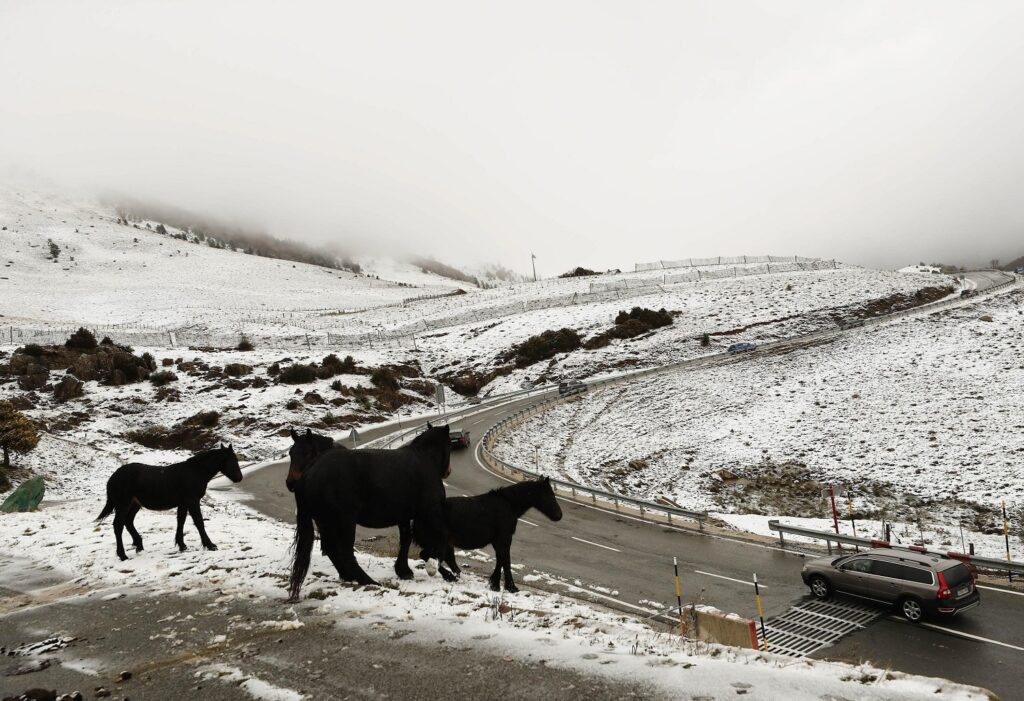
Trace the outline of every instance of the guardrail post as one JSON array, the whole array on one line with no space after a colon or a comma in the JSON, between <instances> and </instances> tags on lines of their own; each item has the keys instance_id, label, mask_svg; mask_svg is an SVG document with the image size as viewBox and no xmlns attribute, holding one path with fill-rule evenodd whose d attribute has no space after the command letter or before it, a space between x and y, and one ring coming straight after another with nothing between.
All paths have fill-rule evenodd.
<instances>
[{"instance_id":1,"label":"guardrail post","mask_svg":"<svg viewBox=\"0 0 1024 701\"><path fill-rule=\"evenodd\" d=\"M785 548L784 535L782 531L780 529L779 533L780 547L784 549Z\"/></svg>"},{"instance_id":2,"label":"guardrail post","mask_svg":"<svg viewBox=\"0 0 1024 701\"><path fill-rule=\"evenodd\" d=\"M619 511L619 502L618 498L615 498L614 500L616 511Z\"/></svg>"}]
</instances>

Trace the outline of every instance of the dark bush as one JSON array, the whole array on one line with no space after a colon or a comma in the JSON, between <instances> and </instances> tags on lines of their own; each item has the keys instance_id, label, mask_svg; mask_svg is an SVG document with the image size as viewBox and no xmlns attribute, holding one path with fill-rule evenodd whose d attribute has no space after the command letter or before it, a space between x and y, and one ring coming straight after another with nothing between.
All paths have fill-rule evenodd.
<instances>
[{"instance_id":1,"label":"dark bush","mask_svg":"<svg viewBox=\"0 0 1024 701\"><path fill-rule=\"evenodd\" d=\"M150 353L144 352L141 358L146 365L149 370L155 370L157 366L155 359Z\"/></svg>"},{"instance_id":2,"label":"dark bush","mask_svg":"<svg viewBox=\"0 0 1024 701\"><path fill-rule=\"evenodd\" d=\"M392 368L386 366L382 366L373 371L370 377L370 381L374 386L384 390L389 390L395 393L399 388L398 376Z\"/></svg>"},{"instance_id":3,"label":"dark bush","mask_svg":"<svg viewBox=\"0 0 1024 701\"><path fill-rule=\"evenodd\" d=\"M69 337L65 343L65 347L83 350L88 350L95 349L98 345L94 334L84 327L80 327L76 332Z\"/></svg>"},{"instance_id":4,"label":"dark bush","mask_svg":"<svg viewBox=\"0 0 1024 701\"><path fill-rule=\"evenodd\" d=\"M351 355L345 357L344 360L340 360L336 355L332 353L324 357L321 362L321 366L331 368L334 374L356 374L357 368L356 363Z\"/></svg>"},{"instance_id":5,"label":"dark bush","mask_svg":"<svg viewBox=\"0 0 1024 701\"><path fill-rule=\"evenodd\" d=\"M342 392L344 387L344 386L340 380L336 380L330 384L330 388L335 391Z\"/></svg>"},{"instance_id":6,"label":"dark bush","mask_svg":"<svg viewBox=\"0 0 1024 701\"><path fill-rule=\"evenodd\" d=\"M205 412L200 412L184 420L180 425L189 426L195 426L209 428L213 428L219 423L220 415L217 411L207 411Z\"/></svg>"},{"instance_id":7,"label":"dark bush","mask_svg":"<svg viewBox=\"0 0 1024 701\"><path fill-rule=\"evenodd\" d=\"M254 350L254 345L247 336L243 336L236 347L236 350L241 351L250 351Z\"/></svg>"},{"instance_id":8,"label":"dark bush","mask_svg":"<svg viewBox=\"0 0 1024 701\"><path fill-rule=\"evenodd\" d=\"M24 346L19 352L22 354L37 358L42 357L44 350L39 344L31 343Z\"/></svg>"},{"instance_id":9,"label":"dark bush","mask_svg":"<svg viewBox=\"0 0 1024 701\"><path fill-rule=\"evenodd\" d=\"M514 360L516 367L526 367L540 361L549 359L561 352L568 352L578 349L581 345L580 335L573 329L564 328L557 330L547 330L540 334L531 337L511 349L502 356L503 361Z\"/></svg>"},{"instance_id":10,"label":"dark bush","mask_svg":"<svg viewBox=\"0 0 1024 701\"><path fill-rule=\"evenodd\" d=\"M161 387L170 383L178 380L178 376L173 372L165 370L161 370L156 372L150 373L149 380L154 386Z\"/></svg>"},{"instance_id":11,"label":"dark bush","mask_svg":"<svg viewBox=\"0 0 1024 701\"><path fill-rule=\"evenodd\" d=\"M281 369L278 378L279 381L286 384L300 384L312 382L318 378L318 368L314 362L309 364L294 364Z\"/></svg>"},{"instance_id":12,"label":"dark bush","mask_svg":"<svg viewBox=\"0 0 1024 701\"><path fill-rule=\"evenodd\" d=\"M709 334L705 331L700 338L700 343L701 347L709 347L711 344L711 340Z\"/></svg>"},{"instance_id":13,"label":"dark bush","mask_svg":"<svg viewBox=\"0 0 1024 701\"><path fill-rule=\"evenodd\" d=\"M274 377L278 376L280 374L281 370L279 363L276 362L268 367L267 372L268 375Z\"/></svg>"},{"instance_id":14,"label":"dark bush","mask_svg":"<svg viewBox=\"0 0 1024 701\"><path fill-rule=\"evenodd\" d=\"M577 267L565 273L559 275L559 278L567 278L599 275L601 273L581 267Z\"/></svg>"},{"instance_id":15,"label":"dark bush","mask_svg":"<svg viewBox=\"0 0 1024 701\"><path fill-rule=\"evenodd\" d=\"M673 315L663 308L657 311L645 308L635 307L629 312L621 311L614 320L614 326L589 340L583 346L588 349L594 349L608 346L612 339L623 339L636 337L652 331L653 329L673 324Z\"/></svg>"},{"instance_id":16,"label":"dark bush","mask_svg":"<svg viewBox=\"0 0 1024 701\"><path fill-rule=\"evenodd\" d=\"M160 425L153 425L129 432L126 436L128 440L138 443L151 449L168 450L186 450L192 452L210 449L217 444L217 436L210 430L211 426L204 425L201 420L193 422L199 414L184 421L170 428ZM215 416L217 412L209 412Z\"/></svg>"},{"instance_id":17,"label":"dark bush","mask_svg":"<svg viewBox=\"0 0 1024 701\"><path fill-rule=\"evenodd\" d=\"M229 363L224 366L223 370L224 374L230 377L239 377L250 374L252 370L251 366L239 363Z\"/></svg>"},{"instance_id":18,"label":"dark bush","mask_svg":"<svg viewBox=\"0 0 1024 701\"><path fill-rule=\"evenodd\" d=\"M286 409L291 410L299 410L302 406L301 402L295 399L290 399L286 404Z\"/></svg>"}]
</instances>

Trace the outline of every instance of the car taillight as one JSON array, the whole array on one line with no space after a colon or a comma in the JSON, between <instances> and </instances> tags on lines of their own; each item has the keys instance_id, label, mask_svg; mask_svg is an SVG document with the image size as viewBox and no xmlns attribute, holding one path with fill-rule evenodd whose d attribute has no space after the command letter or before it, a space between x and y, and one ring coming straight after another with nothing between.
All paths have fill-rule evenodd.
<instances>
[{"instance_id":1,"label":"car taillight","mask_svg":"<svg viewBox=\"0 0 1024 701\"><path fill-rule=\"evenodd\" d=\"M946 599L953 598L953 593L949 588L942 572L937 572L939 588L937 595L937 599Z\"/></svg>"}]
</instances>

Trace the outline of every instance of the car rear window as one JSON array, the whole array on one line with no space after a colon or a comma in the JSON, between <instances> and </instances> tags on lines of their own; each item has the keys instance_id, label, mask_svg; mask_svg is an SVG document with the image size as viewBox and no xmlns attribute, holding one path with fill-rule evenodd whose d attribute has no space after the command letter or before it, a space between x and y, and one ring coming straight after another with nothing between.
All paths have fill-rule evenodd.
<instances>
[{"instance_id":1,"label":"car rear window","mask_svg":"<svg viewBox=\"0 0 1024 701\"><path fill-rule=\"evenodd\" d=\"M904 574L903 579L914 582L928 584L932 583L932 576L929 571L921 568L903 565Z\"/></svg>"},{"instance_id":2,"label":"car rear window","mask_svg":"<svg viewBox=\"0 0 1024 701\"><path fill-rule=\"evenodd\" d=\"M963 564L957 564L943 571L943 575L948 587L955 588L972 580L972 577L969 568Z\"/></svg>"}]
</instances>

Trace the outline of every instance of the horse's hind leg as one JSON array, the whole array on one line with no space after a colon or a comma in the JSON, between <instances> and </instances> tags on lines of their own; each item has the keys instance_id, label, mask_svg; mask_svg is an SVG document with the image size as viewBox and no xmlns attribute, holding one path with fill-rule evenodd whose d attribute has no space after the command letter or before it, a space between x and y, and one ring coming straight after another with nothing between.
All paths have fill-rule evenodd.
<instances>
[{"instance_id":1,"label":"horse's hind leg","mask_svg":"<svg viewBox=\"0 0 1024 701\"><path fill-rule=\"evenodd\" d=\"M184 525L188 510L185 505L182 505L177 508L177 529L176 531L175 542L179 548L179 551L184 552L187 548L184 541Z\"/></svg>"},{"instance_id":2,"label":"horse's hind leg","mask_svg":"<svg viewBox=\"0 0 1024 701\"><path fill-rule=\"evenodd\" d=\"M498 565L495 571L497 572L499 567L503 570L504 576L505 590L510 593L515 593L519 591L513 580L511 566L510 547L511 543L505 543L500 546L496 545L495 549ZM494 582L494 578L492 574L492 586Z\"/></svg>"},{"instance_id":3,"label":"horse's hind leg","mask_svg":"<svg viewBox=\"0 0 1024 701\"><path fill-rule=\"evenodd\" d=\"M394 566L395 571L399 578L405 580L413 579L414 574L408 564L408 555L412 538L412 531L410 523L406 522L399 525L400 539L400 548Z\"/></svg>"},{"instance_id":4,"label":"horse's hind leg","mask_svg":"<svg viewBox=\"0 0 1024 701\"><path fill-rule=\"evenodd\" d=\"M127 511L125 517L124 524L132 538L136 552L143 552L143 542L141 537L134 525L134 519L141 507L137 502L132 502Z\"/></svg>"},{"instance_id":5,"label":"horse's hind leg","mask_svg":"<svg viewBox=\"0 0 1024 701\"><path fill-rule=\"evenodd\" d=\"M188 505L188 510L192 518L194 524L200 536L203 547L208 550L217 550L217 546L212 541L209 537L205 529L204 520L200 508L199 500Z\"/></svg>"},{"instance_id":6,"label":"horse's hind leg","mask_svg":"<svg viewBox=\"0 0 1024 701\"><path fill-rule=\"evenodd\" d=\"M444 561L455 575L461 575L461 569L457 563L455 555L455 551L454 547L449 545L446 550Z\"/></svg>"},{"instance_id":7,"label":"horse's hind leg","mask_svg":"<svg viewBox=\"0 0 1024 701\"><path fill-rule=\"evenodd\" d=\"M345 581L353 581L361 585L378 585L375 581L367 575L357 562L354 554L355 522L349 523L332 524L326 528L321 528L321 534L323 549L337 570L341 579Z\"/></svg>"},{"instance_id":8,"label":"horse's hind leg","mask_svg":"<svg viewBox=\"0 0 1024 701\"><path fill-rule=\"evenodd\" d=\"M113 524L116 542L116 555L123 561L128 559L123 546L122 532L125 524L125 510L121 508L117 508L115 512Z\"/></svg>"}]
</instances>

